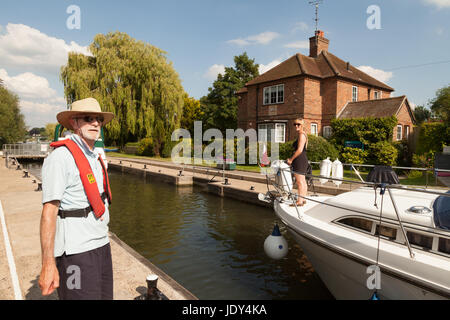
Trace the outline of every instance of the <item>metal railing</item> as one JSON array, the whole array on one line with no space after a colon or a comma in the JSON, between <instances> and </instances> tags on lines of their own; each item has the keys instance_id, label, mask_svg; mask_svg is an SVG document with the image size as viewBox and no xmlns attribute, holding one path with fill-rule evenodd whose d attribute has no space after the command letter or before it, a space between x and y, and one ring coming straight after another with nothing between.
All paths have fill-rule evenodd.
<instances>
[{"instance_id":1,"label":"metal railing","mask_svg":"<svg viewBox=\"0 0 450 320\"><path fill-rule=\"evenodd\" d=\"M45 157L50 150L49 143L38 143L40 144L32 143L24 143L22 144L7 144L3 145L3 154L13 157Z\"/></svg>"},{"instance_id":2,"label":"metal railing","mask_svg":"<svg viewBox=\"0 0 450 320\"><path fill-rule=\"evenodd\" d=\"M428 172L432 172L435 177L436 181L435 185L436 183L437 185L437 173L442 172L450 173L450 170L446 169L432 168L407 167L394 166L391 166L392 169L406 170L415 171L420 171L425 172L425 177L426 183L425 187L427 188L429 183L428 178ZM350 169L355 171L356 175L361 179L362 179L359 173L356 169L357 167L370 168L374 168L375 166L376 165L358 164L348 164L342 163L343 167L347 166L351 168ZM309 161L310 164L315 164L320 165L321 162L317 162ZM320 177L324 179L328 177Z\"/></svg>"}]
</instances>

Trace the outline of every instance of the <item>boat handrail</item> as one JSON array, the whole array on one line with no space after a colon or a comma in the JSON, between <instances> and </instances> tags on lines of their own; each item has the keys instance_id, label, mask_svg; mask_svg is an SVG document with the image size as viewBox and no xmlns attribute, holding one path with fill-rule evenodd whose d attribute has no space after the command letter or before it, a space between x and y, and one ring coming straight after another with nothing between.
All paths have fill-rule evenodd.
<instances>
[{"instance_id":1,"label":"boat handrail","mask_svg":"<svg viewBox=\"0 0 450 320\"><path fill-rule=\"evenodd\" d=\"M405 167L395 166L391 166L391 168L396 169L410 170L423 171L427 171L446 172L450 172L450 169L429 168L413 167ZM345 163L342 163L343 166L352 166L373 168L377 165L362 164L354 163L349 164ZM320 166L320 162L310 161L308 162L311 164L319 164Z\"/></svg>"},{"instance_id":2,"label":"boat handrail","mask_svg":"<svg viewBox=\"0 0 450 320\"><path fill-rule=\"evenodd\" d=\"M337 178L310 174L306 174L305 177L308 178L326 179L344 182L352 184L356 184L375 187L379 187L383 184L378 183L363 181L358 181L345 179L341 179ZM397 185L386 184L385 187L393 189L406 190L416 192L418 192L450 197L449 193L435 191L431 190L408 187ZM300 174L304 175L304 173L296 172L290 168L280 169L281 170L288 171L295 174Z\"/></svg>"}]
</instances>

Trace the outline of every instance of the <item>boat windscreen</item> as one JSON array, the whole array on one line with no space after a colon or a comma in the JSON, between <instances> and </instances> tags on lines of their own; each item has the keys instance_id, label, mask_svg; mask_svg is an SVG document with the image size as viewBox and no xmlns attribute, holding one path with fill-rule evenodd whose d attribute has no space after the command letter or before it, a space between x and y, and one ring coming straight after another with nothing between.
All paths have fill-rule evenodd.
<instances>
[{"instance_id":1,"label":"boat windscreen","mask_svg":"<svg viewBox=\"0 0 450 320\"><path fill-rule=\"evenodd\" d=\"M439 196L435 201L433 205L434 215L434 220L436 227L438 227L442 229L450 230L450 197L446 196ZM450 195L450 190L446 192Z\"/></svg>"}]
</instances>

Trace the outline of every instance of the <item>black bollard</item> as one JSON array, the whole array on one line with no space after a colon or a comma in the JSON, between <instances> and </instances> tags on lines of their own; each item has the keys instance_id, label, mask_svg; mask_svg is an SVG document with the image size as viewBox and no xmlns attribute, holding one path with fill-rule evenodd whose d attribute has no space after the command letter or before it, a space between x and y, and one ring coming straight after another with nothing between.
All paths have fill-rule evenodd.
<instances>
[{"instance_id":1,"label":"black bollard","mask_svg":"<svg viewBox=\"0 0 450 320\"><path fill-rule=\"evenodd\" d=\"M152 274L148 276L146 280L147 284L147 295L146 299L149 300L161 300L161 299L158 293L157 285L158 277L157 275Z\"/></svg>"},{"instance_id":2,"label":"black bollard","mask_svg":"<svg viewBox=\"0 0 450 320\"><path fill-rule=\"evenodd\" d=\"M250 188L251 191L254 191L255 189L254 185L253 187L252 185Z\"/></svg>"},{"instance_id":3,"label":"black bollard","mask_svg":"<svg viewBox=\"0 0 450 320\"><path fill-rule=\"evenodd\" d=\"M228 178L223 179L225 180L224 185L231 185L231 183L229 183Z\"/></svg>"},{"instance_id":4,"label":"black bollard","mask_svg":"<svg viewBox=\"0 0 450 320\"><path fill-rule=\"evenodd\" d=\"M38 186L36 190L34 191L42 191L42 183L38 183Z\"/></svg>"},{"instance_id":5,"label":"black bollard","mask_svg":"<svg viewBox=\"0 0 450 320\"><path fill-rule=\"evenodd\" d=\"M144 169L147 169L147 165L145 163L144 165Z\"/></svg>"},{"instance_id":6,"label":"black bollard","mask_svg":"<svg viewBox=\"0 0 450 320\"><path fill-rule=\"evenodd\" d=\"M25 170L23 171L24 175L23 178L29 178L30 177L28 173L29 172Z\"/></svg>"}]
</instances>

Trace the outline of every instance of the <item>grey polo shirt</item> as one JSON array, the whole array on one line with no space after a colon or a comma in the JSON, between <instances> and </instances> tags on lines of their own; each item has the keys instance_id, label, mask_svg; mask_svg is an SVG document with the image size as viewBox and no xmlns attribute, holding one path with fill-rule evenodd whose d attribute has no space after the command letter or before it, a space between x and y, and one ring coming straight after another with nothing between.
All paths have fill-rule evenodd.
<instances>
[{"instance_id":1,"label":"grey polo shirt","mask_svg":"<svg viewBox=\"0 0 450 320\"><path fill-rule=\"evenodd\" d=\"M90 205L82 184L79 171L72 155L66 147L59 147L52 152L44 161L42 169L42 200L43 204L50 201L60 200L60 209L65 210L70 210L86 208ZM68 218L62 219L57 216L54 252L55 257L61 256L64 252L68 255L80 253L95 249L105 245L109 243L108 232L108 224L110 219L107 201L105 201L106 210L101 219L97 219L92 211L87 218ZM100 193L104 192L103 183L103 175L101 165L98 159L98 153L95 149L91 151L78 135L74 134L68 138L75 141L86 156L93 171Z\"/></svg>"}]
</instances>

